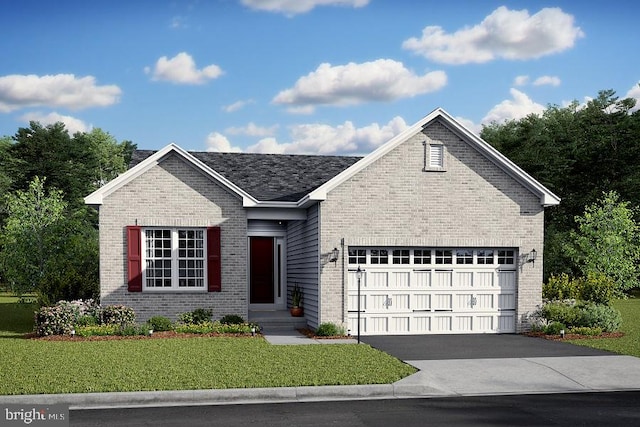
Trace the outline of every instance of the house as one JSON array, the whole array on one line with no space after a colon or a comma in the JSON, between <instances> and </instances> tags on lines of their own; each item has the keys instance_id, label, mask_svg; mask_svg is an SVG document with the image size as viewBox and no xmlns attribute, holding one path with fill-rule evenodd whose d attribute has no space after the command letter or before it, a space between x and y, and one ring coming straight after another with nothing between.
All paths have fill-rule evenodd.
<instances>
[{"instance_id":1,"label":"house","mask_svg":"<svg viewBox=\"0 0 640 427\"><path fill-rule=\"evenodd\" d=\"M132 306L141 321L157 314L175 318L177 314L201 307L212 309L215 317L233 313L249 318L260 310L286 310L291 301L291 290L296 284L302 289L305 320L311 328L330 321L346 326L354 334L359 325L361 334L514 333L528 328L528 316L541 301L544 207L559 204L559 198L440 108L430 114L365 157L313 156L188 152L173 143L158 151L136 151L132 168L84 199L99 209L101 303Z\"/></svg>"}]
</instances>

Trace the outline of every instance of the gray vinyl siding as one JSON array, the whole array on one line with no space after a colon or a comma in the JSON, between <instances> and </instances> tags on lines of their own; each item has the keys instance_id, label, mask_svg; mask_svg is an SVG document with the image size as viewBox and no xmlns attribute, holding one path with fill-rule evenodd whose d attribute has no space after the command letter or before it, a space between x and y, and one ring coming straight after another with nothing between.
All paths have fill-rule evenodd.
<instances>
[{"instance_id":1,"label":"gray vinyl siding","mask_svg":"<svg viewBox=\"0 0 640 427\"><path fill-rule=\"evenodd\" d=\"M318 326L319 305L318 301L319 267L319 233L318 229L319 223L318 217L319 211L317 204L308 209L306 220L292 221L288 223L287 244L287 274L288 296L288 307L291 303L290 292L296 284L303 289L303 305L305 317L309 326L314 328Z\"/></svg>"}]
</instances>

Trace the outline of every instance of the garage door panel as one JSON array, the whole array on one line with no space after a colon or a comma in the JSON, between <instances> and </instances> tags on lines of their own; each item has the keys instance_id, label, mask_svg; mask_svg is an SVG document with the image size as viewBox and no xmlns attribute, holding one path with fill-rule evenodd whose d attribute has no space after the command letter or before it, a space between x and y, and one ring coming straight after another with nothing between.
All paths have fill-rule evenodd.
<instances>
[{"instance_id":1,"label":"garage door panel","mask_svg":"<svg viewBox=\"0 0 640 427\"><path fill-rule=\"evenodd\" d=\"M515 289L516 285L516 271L498 271L498 286L503 289Z\"/></svg>"},{"instance_id":2,"label":"garage door panel","mask_svg":"<svg viewBox=\"0 0 640 427\"><path fill-rule=\"evenodd\" d=\"M494 304L494 294L478 294L474 297L476 298L476 303L475 307L477 310L494 309L495 309Z\"/></svg>"},{"instance_id":3,"label":"garage door panel","mask_svg":"<svg viewBox=\"0 0 640 427\"><path fill-rule=\"evenodd\" d=\"M457 287L468 288L473 287L474 277L474 273L472 272L456 272L456 283Z\"/></svg>"},{"instance_id":4,"label":"garage door panel","mask_svg":"<svg viewBox=\"0 0 640 427\"><path fill-rule=\"evenodd\" d=\"M394 271L396 272L392 272L392 285L390 285L394 288L410 288L410 272L407 271L401 272Z\"/></svg>"},{"instance_id":5,"label":"garage door panel","mask_svg":"<svg viewBox=\"0 0 640 427\"><path fill-rule=\"evenodd\" d=\"M433 302L435 312L436 311L451 311L453 307L452 303L453 301L453 295L449 294L435 294Z\"/></svg>"},{"instance_id":6,"label":"garage door panel","mask_svg":"<svg viewBox=\"0 0 640 427\"><path fill-rule=\"evenodd\" d=\"M414 274L415 288L427 288L431 287L431 270L415 270Z\"/></svg>"},{"instance_id":7,"label":"garage door panel","mask_svg":"<svg viewBox=\"0 0 640 427\"><path fill-rule=\"evenodd\" d=\"M435 316L433 319L433 331L438 333L451 332L452 330L452 316Z\"/></svg>"},{"instance_id":8,"label":"garage door panel","mask_svg":"<svg viewBox=\"0 0 640 427\"><path fill-rule=\"evenodd\" d=\"M378 271L366 272L367 279L365 287L370 288L384 288L388 287L388 279L389 273L384 271L382 272Z\"/></svg>"},{"instance_id":9,"label":"garage door panel","mask_svg":"<svg viewBox=\"0 0 640 427\"><path fill-rule=\"evenodd\" d=\"M432 287L435 288L448 288L452 287L453 283L452 279L453 275L453 271L447 270L436 270L434 273Z\"/></svg>"},{"instance_id":10,"label":"garage door panel","mask_svg":"<svg viewBox=\"0 0 640 427\"><path fill-rule=\"evenodd\" d=\"M511 309L515 310L515 295L513 294L501 294L499 295L498 296L498 308L502 310L511 310Z\"/></svg>"},{"instance_id":11,"label":"garage door panel","mask_svg":"<svg viewBox=\"0 0 640 427\"><path fill-rule=\"evenodd\" d=\"M402 334L410 332L410 318L407 316L395 316L391 317L390 328L391 328L389 332L397 334Z\"/></svg>"},{"instance_id":12,"label":"garage door panel","mask_svg":"<svg viewBox=\"0 0 640 427\"><path fill-rule=\"evenodd\" d=\"M488 272L476 272L475 277L476 283L478 288L492 288L494 285L494 274L493 270Z\"/></svg>"},{"instance_id":13,"label":"garage door panel","mask_svg":"<svg viewBox=\"0 0 640 427\"><path fill-rule=\"evenodd\" d=\"M394 310L409 310L411 306L410 303L410 294L404 293L406 294L391 294L391 304Z\"/></svg>"},{"instance_id":14,"label":"garage door panel","mask_svg":"<svg viewBox=\"0 0 640 427\"><path fill-rule=\"evenodd\" d=\"M428 294L418 293L420 294L414 294L414 296L413 301L414 299L413 309L422 311L425 310L430 310L431 308L431 296L432 295Z\"/></svg>"},{"instance_id":15,"label":"garage door panel","mask_svg":"<svg viewBox=\"0 0 640 427\"><path fill-rule=\"evenodd\" d=\"M467 310L472 309L474 305L473 301L473 294L468 293L470 294L457 294L456 297L456 309L460 309Z\"/></svg>"}]
</instances>

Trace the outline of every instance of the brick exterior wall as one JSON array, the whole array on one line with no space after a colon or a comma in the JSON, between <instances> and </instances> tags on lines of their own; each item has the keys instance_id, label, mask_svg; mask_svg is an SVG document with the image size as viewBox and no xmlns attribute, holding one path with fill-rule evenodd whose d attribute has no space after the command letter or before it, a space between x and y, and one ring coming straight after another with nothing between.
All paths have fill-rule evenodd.
<instances>
[{"instance_id":1,"label":"brick exterior wall","mask_svg":"<svg viewBox=\"0 0 640 427\"><path fill-rule=\"evenodd\" d=\"M528 328L528 317L541 301L544 211L539 198L436 120L350 179L328 193L327 199L321 203L320 222L321 238L320 245L322 254L328 254L344 240L345 245L338 268L326 264L321 266L319 323L330 321L346 324L347 314L343 277L346 267L346 250L350 246L490 247L516 248L522 255L535 248L539 254L535 264L528 263L518 267L518 288L516 294L516 328L518 332ZM445 144L445 171L424 171L424 140Z\"/></svg>"},{"instance_id":2,"label":"brick exterior wall","mask_svg":"<svg viewBox=\"0 0 640 427\"><path fill-rule=\"evenodd\" d=\"M133 307L140 322L156 315L163 315L175 320L177 314L199 308L213 309L214 319L226 314L239 314L246 319L248 315L247 276L247 221L241 198L229 191L175 154L169 154L160 163L105 198L99 212L100 226L100 277L101 305L121 304ZM125 226L136 224L140 226L195 227L221 226L222 292L183 293L179 292L128 292L127 285Z\"/></svg>"}]
</instances>

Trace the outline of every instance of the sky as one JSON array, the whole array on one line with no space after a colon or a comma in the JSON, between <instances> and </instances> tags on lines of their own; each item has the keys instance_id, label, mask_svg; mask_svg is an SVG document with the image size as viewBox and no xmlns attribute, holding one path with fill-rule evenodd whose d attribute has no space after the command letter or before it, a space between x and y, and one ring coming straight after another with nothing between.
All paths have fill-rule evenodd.
<instances>
[{"instance_id":1,"label":"sky","mask_svg":"<svg viewBox=\"0 0 640 427\"><path fill-rule=\"evenodd\" d=\"M71 134L99 128L121 141L130 140L141 149L159 149L172 142L188 150L300 154L365 155L438 108L442 108L477 134L485 124L539 114L550 105L565 106L574 101L584 103L605 89L613 89L620 98L632 97L640 100L640 57L638 53L640 1L601 2L530 0L526 1L396 0L57 0L0 0L0 136L11 136L34 120L46 125L62 120Z\"/></svg>"}]
</instances>

